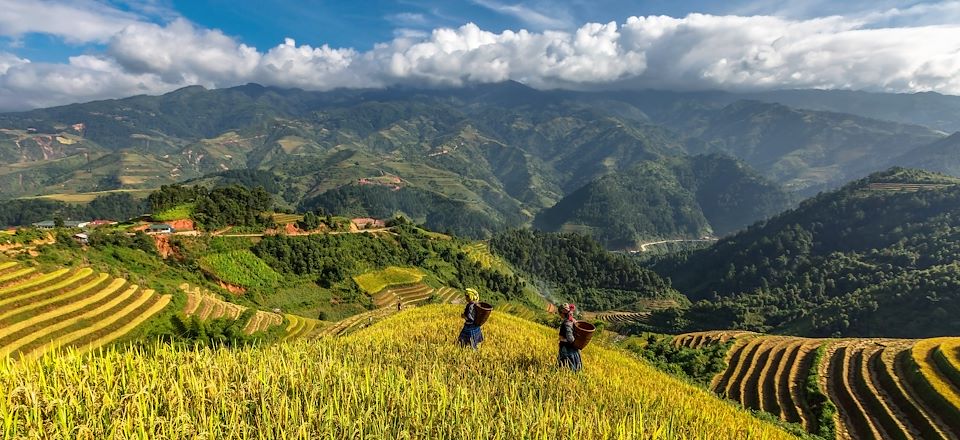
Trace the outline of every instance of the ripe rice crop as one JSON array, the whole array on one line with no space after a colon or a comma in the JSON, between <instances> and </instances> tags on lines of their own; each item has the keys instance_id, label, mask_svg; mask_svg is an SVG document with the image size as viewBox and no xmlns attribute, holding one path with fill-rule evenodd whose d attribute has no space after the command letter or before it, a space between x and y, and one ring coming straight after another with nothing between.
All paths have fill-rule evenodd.
<instances>
[{"instance_id":1,"label":"ripe rice crop","mask_svg":"<svg viewBox=\"0 0 960 440\"><path fill-rule=\"evenodd\" d=\"M0 403L3 437L27 436L67 438L413 438L446 439L578 438L587 439L681 438L690 439L787 439L791 435L700 389L673 378L623 352L593 345L584 351L585 367L581 375L555 368L555 331L505 314L494 314L485 326L487 341L479 351L464 350L453 344L460 321L458 306L430 306L406 311L348 337L235 349L193 349L161 345L152 350L110 349L96 356L50 355L35 363L0 363L0 389L11 391Z\"/></svg>"},{"instance_id":2,"label":"ripe rice crop","mask_svg":"<svg viewBox=\"0 0 960 440\"><path fill-rule=\"evenodd\" d=\"M960 438L960 338L951 337L919 340L872 338L818 339L751 334L739 334L737 343L727 352L727 368L712 380L711 389L748 407L767 411L787 421L799 423L808 431L822 436L843 438L952 439ZM721 331L707 331L674 336L674 345L693 348L720 342Z\"/></svg>"},{"instance_id":3,"label":"ripe rice crop","mask_svg":"<svg viewBox=\"0 0 960 440\"><path fill-rule=\"evenodd\" d=\"M381 270L352 277L361 289L372 295L391 285L419 283L425 275L421 271L415 268L404 268L391 266Z\"/></svg>"}]
</instances>

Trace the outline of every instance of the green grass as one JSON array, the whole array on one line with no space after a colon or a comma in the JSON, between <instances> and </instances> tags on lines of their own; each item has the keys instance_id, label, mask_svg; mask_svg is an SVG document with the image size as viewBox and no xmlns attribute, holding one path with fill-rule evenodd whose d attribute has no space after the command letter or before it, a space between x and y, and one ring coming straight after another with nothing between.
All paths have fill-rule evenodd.
<instances>
[{"instance_id":1,"label":"green grass","mask_svg":"<svg viewBox=\"0 0 960 440\"><path fill-rule=\"evenodd\" d=\"M151 215L151 218L156 221L169 221L190 218L194 211L194 204L190 203L186 203L159 212Z\"/></svg>"},{"instance_id":2,"label":"green grass","mask_svg":"<svg viewBox=\"0 0 960 440\"><path fill-rule=\"evenodd\" d=\"M379 271L367 273L353 277L354 280L361 289L368 293L373 294L378 292L391 285L400 284L406 284L419 282L424 276L423 272L415 268L403 268L391 266Z\"/></svg>"},{"instance_id":3,"label":"green grass","mask_svg":"<svg viewBox=\"0 0 960 440\"><path fill-rule=\"evenodd\" d=\"M202 268L217 278L227 283L243 287L263 287L274 286L280 282L282 277L253 253L248 250L237 250L233 251L211 254L200 258L199 263Z\"/></svg>"}]
</instances>

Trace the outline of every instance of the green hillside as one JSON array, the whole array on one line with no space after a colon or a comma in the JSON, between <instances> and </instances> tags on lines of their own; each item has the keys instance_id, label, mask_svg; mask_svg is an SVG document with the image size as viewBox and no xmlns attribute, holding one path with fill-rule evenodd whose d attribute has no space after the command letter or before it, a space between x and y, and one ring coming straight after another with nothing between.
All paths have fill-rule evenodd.
<instances>
[{"instance_id":1,"label":"green hillside","mask_svg":"<svg viewBox=\"0 0 960 440\"><path fill-rule=\"evenodd\" d=\"M708 155L666 159L656 162L643 162L628 169L602 177L575 191L550 208L539 213L533 225L548 231L568 231L589 233L608 248L631 248L641 241L662 238L694 238L731 233L756 221L780 212L789 206L790 197L778 187L736 160L720 155Z\"/></svg>"},{"instance_id":2,"label":"green hillside","mask_svg":"<svg viewBox=\"0 0 960 440\"><path fill-rule=\"evenodd\" d=\"M452 342L460 322L458 307L431 306L404 312L345 338L229 350L200 350L162 346L149 349L116 349L97 357L46 357L39 363L15 365L0 362L0 386L9 390L34 390L30 397L19 393L0 401L0 416L10 422L4 425L5 437L31 432L53 437L85 432L95 437L135 435L148 422L151 435L175 437L188 426L194 433L216 437L332 437L394 438L410 436L441 439L452 438L663 438L715 439L720 438L794 438L784 431L712 396L709 392L673 378L622 352L606 348L598 341L584 351L585 371L577 376L555 368L556 331L506 314L494 314L484 328L487 340L479 351L464 351ZM65 399L75 403L55 412L41 411L50 399ZM129 393L128 383L138 383L138 393ZM178 414L176 420L165 417L172 410ZM43 379L50 376L61 378L55 382Z\"/></svg>"},{"instance_id":3,"label":"green hillside","mask_svg":"<svg viewBox=\"0 0 960 440\"><path fill-rule=\"evenodd\" d=\"M0 115L0 198L54 194L67 196L104 190L152 190L162 185L187 181L208 186L239 184L264 187L283 207L382 217L403 214L432 228L486 239L498 230L529 225L542 210L607 175L624 172L641 163L717 151L737 158L788 190L809 194L899 163L906 152L943 138L942 133L930 129L838 113L795 109L777 104L739 101L736 94L637 92L631 93L539 91L511 81L447 90L392 89L313 92L249 85L212 90L192 86L160 96L140 96ZM665 198L686 224L680 231L727 230L707 214L708 227L667 184ZM745 214L731 223L740 226L765 217L767 211L736 210ZM626 225L614 235L630 238L636 225ZM592 225L572 222L565 230L591 230ZM642 227L636 234L648 236L650 227Z\"/></svg>"},{"instance_id":4,"label":"green hillside","mask_svg":"<svg viewBox=\"0 0 960 440\"><path fill-rule=\"evenodd\" d=\"M960 174L960 133L954 133L954 134L930 144L919 147L905 154L896 161L906 166L944 173L955 176Z\"/></svg>"},{"instance_id":5,"label":"green hillside","mask_svg":"<svg viewBox=\"0 0 960 440\"><path fill-rule=\"evenodd\" d=\"M549 299L558 303L572 301L582 309L590 311L601 311L611 309L626 309L638 311L648 311L647 305L653 303L663 307L676 307L686 303L686 299L670 286L669 282L625 255L608 252L590 237L572 233L547 233L522 229L502 232L490 240L490 249L541 286Z\"/></svg>"},{"instance_id":6,"label":"green hillside","mask_svg":"<svg viewBox=\"0 0 960 440\"><path fill-rule=\"evenodd\" d=\"M698 328L742 328L780 331L816 336L842 335L857 336L922 337L957 334L960 329L952 320L936 319L960 312L957 265L960 249L956 244L960 231L960 180L943 175L907 169L891 169L806 201L797 208L757 224L702 251L660 262L655 270L673 281L673 286L695 301L709 300L694 306L680 324Z\"/></svg>"},{"instance_id":7,"label":"green hillside","mask_svg":"<svg viewBox=\"0 0 960 440\"><path fill-rule=\"evenodd\" d=\"M688 137L691 152L721 152L740 159L791 191L813 194L820 190L834 188L851 180L893 165L893 160L914 148L931 143L944 137L941 133L924 127L881 121L845 114L795 109L783 105L741 100L719 109L696 106L677 106L671 113L661 116L667 125Z\"/></svg>"}]
</instances>

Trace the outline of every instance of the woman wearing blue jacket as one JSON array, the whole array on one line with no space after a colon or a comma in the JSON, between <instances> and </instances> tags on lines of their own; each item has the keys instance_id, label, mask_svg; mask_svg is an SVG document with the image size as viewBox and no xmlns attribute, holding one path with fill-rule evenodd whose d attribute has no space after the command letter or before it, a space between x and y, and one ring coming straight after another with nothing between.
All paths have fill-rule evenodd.
<instances>
[{"instance_id":1,"label":"woman wearing blue jacket","mask_svg":"<svg viewBox=\"0 0 960 440\"><path fill-rule=\"evenodd\" d=\"M573 315L576 308L574 304L567 304L565 303L557 309L562 318L562 322L559 328L559 343L558 366L568 368L573 371L580 371L582 368L582 362L579 349L574 346L575 337L574 334L574 325L576 321Z\"/></svg>"},{"instance_id":2,"label":"woman wearing blue jacket","mask_svg":"<svg viewBox=\"0 0 960 440\"><path fill-rule=\"evenodd\" d=\"M458 337L458 342L461 346L465 346L469 345L472 349L477 349L479 344L483 342L484 338L480 326L476 325L477 309L477 304L479 301L479 292L472 288L467 288L465 296L467 303L461 316L464 320L464 325Z\"/></svg>"}]
</instances>

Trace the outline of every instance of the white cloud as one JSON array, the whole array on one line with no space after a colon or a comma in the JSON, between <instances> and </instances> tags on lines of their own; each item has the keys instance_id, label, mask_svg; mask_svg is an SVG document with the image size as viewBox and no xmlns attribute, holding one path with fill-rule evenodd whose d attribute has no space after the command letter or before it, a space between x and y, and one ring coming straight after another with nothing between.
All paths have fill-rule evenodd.
<instances>
[{"instance_id":1,"label":"white cloud","mask_svg":"<svg viewBox=\"0 0 960 440\"><path fill-rule=\"evenodd\" d=\"M406 26L424 26L428 24L428 21L425 15L421 13L403 12L402 13L390 14L385 17L386 20L397 25Z\"/></svg>"},{"instance_id":2,"label":"white cloud","mask_svg":"<svg viewBox=\"0 0 960 440\"><path fill-rule=\"evenodd\" d=\"M0 52L0 75L6 73L10 68L18 65L25 64L31 62L27 59L19 58L13 54L4 52Z\"/></svg>"},{"instance_id":3,"label":"white cloud","mask_svg":"<svg viewBox=\"0 0 960 440\"><path fill-rule=\"evenodd\" d=\"M564 29L570 27L571 24L569 19L565 17L559 17L548 15L522 3L514 4L505 4L495 0L471 0L473 3L501 14L512 16L533 27L543 29ZM557 11L557 3L551 1L552 10Z\"/></svg>"},{"instance_id":4,"label":"white cloud","mask_svg":"<svg viewBox=\"0 0 960 440\"><path fill-rule=\"evenodd\" d=\"M10 54L0 54L0 109L16 109L143 93L161 93L190 84L223 87L250 82L323 91L340 87L383 87L398 84L449 86L514 79L539 88L605 89L631 88L751 90L781 88L838 88L906 92L928 90L960 95L960 25L886 26L892 19L933 13L944 14L945 9L905 9L868 15L797 19L772 16L720 16L693 14L680 18L663 16L631 17L622 23L588 23L573 31L486 31L473 24L432 30L429 34L402 33L366 52L326 46L299 45L291 39L262 52L218 31L201 28L179 18L164 25L137 22L129 24L109 36L105 52L74 57L66 64L33 63Z\"/></svg>"},{"instance_id":5,"label":"white cloud","mask_svg":"<svg viewBox=\"0 0 960 440\"><path fill-rule=\"evenodd\" d=\"M0 36L17 37L30 33L43 33L60 37L70 43L93 42L101 42L105 41L128 25L136 23L141 18L136 15L93 0L3 0L0 4Z\"/></svg>"},{"instance_id":6,"label":"white cloud","mask_svg":"<svg viewBox=\"0 0 960 440\"><path fill-rule=\"evenodd\" d=\"M109 43L108 54L128 72L158 74L165 82L173 84L192 83L213 85L232 84L250 77L260 64L261 55L255 48L241 44L217 30L201 29L182 19L178 19L165 26L148 23L139 23L127 27L113 37Z\"/></svg>"}]
</instances>

